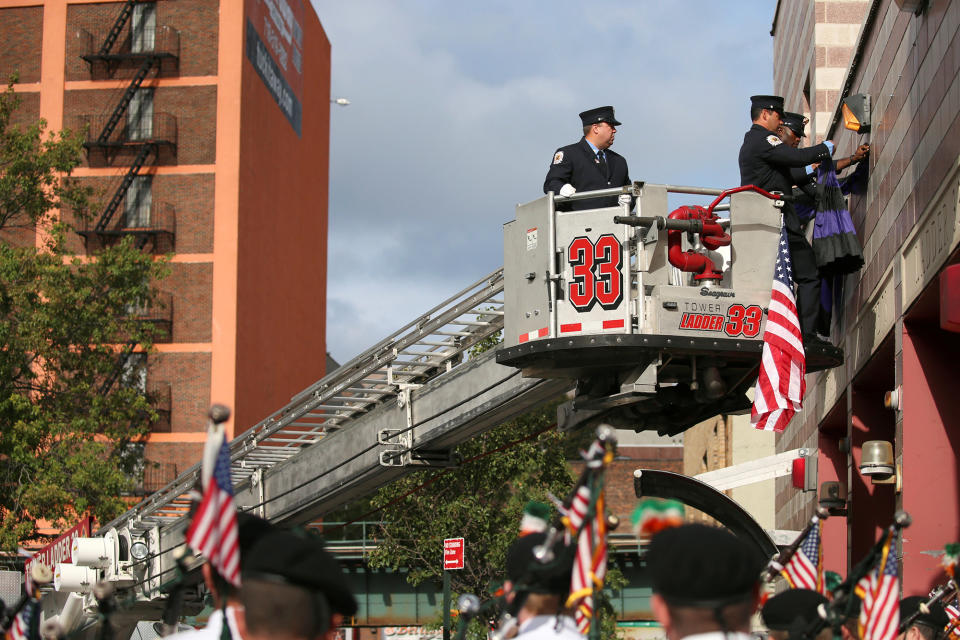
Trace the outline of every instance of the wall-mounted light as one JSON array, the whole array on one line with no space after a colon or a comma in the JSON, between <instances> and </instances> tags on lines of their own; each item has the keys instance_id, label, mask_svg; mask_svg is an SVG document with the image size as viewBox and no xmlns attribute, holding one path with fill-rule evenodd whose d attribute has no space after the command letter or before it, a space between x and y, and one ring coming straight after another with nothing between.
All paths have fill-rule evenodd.
<instances>
[{"instance_id":1,"label":"wall-mounted light","mask_svg":"<svg viewBox=\"0 0 960 640\"><path fill-rule=\"evenodd\" d=\"M818 501L818 505L828 510L831 515L844 515L847 504L845 487L837 481L826 481L821 484Z\"/></svg>"},{"instance_id":2,"label":"wall-mounted light","mask_svg":"<svg viewBox=\"0 0 960 640\"><path fill-rule=\"evenodd\" d=\"M897 493L901 492L901 479L899 467L894 459L892 442L879 440L866 441L862 446L859 469L861 474L870 477L872 484L895 484Z\"/></svg>"},{"instance_id":3,"label":"wall-mounted light","mask_svg":"<svg viewBox=\"0 0 960 640\"><path fill-rule=\"evenodd\" d=\"M884 407L893 410L902 410L902 389L898 385L895 389L885 392L884 399Z\"/></svg>"},{"instance_id":4,"label":"wall-mounted light","mask_svg":"<svg viewBox=\"0 0 960 640\"><path fill-rule=\"evenodd\" d=\"M841 109L844 127L858 133L866 133L870 132L871 122L870 116L871 104L870 96L866 94L854 94L843 99Z\"/></svg>"}]
</instances>

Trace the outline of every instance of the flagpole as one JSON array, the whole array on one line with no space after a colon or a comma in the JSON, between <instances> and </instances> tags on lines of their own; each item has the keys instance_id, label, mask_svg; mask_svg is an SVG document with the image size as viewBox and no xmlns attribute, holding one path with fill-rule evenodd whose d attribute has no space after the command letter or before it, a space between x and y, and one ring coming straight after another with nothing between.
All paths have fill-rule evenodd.
<instances>
[{"instance_id":1,"label":"flagpole","mask_svg":"<svg viewBox=\"0 0 960 640\"><path fill-rule=\"evenodd\" d=\"M934 590L930 592L928 600L920 605L918 609L906 619L900 621L898 633L902 633L922 614L928 614L930 606L937 604L943 601L948 601L958 595L958 586L952 577L946 584L937 586Z\"/></svg>"},{"instance_id":2,"label":"flagpole","mask_svg":"<svg viewBox=\"0 0 960 640\"><path fill-rule=\"evenodd\" d=\"M821 522L829 517L829 513L824 507L818 507L808 523L791 544L776 556L771 558L762 575L762 581L769 582L782 572L793 556L795 555L803 541L813 528Z\"/></svg>"}]
</instances>

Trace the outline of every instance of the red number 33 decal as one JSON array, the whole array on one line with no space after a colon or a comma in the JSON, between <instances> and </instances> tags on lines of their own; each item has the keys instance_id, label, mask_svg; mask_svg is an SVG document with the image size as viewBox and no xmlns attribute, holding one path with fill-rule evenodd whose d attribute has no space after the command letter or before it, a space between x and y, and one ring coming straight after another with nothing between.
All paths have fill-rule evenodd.
<instances>
[{"instance_id":1,"label":"red number 33 decal","mask_svg":"<svg viewBox=\"0 0 960 640\"><path fill-rule=\"evenodd\" d=\"M584 236L576 237L570 244L567 251L567 259L573 273L568 290L569 301L579 312L587 312L598 302L603 309L609 310L616 309L623 299L622 254L622 246L614 235L606 234L601 236L594 242Z\"/></svg>"}]
</instances>

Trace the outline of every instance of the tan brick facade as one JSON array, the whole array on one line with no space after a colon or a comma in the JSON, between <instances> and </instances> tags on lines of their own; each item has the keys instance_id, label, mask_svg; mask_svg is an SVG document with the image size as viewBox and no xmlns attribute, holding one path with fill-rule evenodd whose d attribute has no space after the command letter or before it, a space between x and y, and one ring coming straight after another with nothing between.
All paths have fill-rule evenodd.
<instances>
[{"instance_id":1,"label":"tan brick facade","mask_svg":"<svg viewBox=\"0 0 960 640\"><path fill-rule=\"evenodd\" d=\"M774 68L776 90L795 91L797 77L815 74L840 79L840 91L870 95L872 127L869 135L857 135L834 120L841 94L827 91L816 105L817 131L835 139L841 158L865 141L871 145L869 185L865 194L850 196L850 211L864 253L864 269L846 280L839 312L835 314L832 340L845 349L845 366L808 377L804 412L796 417L778 442L778 451L800 446L819 448L819 481L839 481L847 491L847 518L830 518L824 529L827 564L840 568L858 560L899 507L910 511L915 521L902 545L904 594L925 593L938 568L922 551L939 547L954 535L960 516L954 482L958 464L954 440L960 417L951 409L956 393L949 381L960 350L959 337L938 322L943 298L958 295L937 285L945 267L958 262L957 237L960 202L960 3L931 1L919 13L903 10L892 0L871 0L867 2L816 2L814 31L794 29L789 16L808 10L810 2L781 0L776 11L775 51L816 48L818 53L811 68ZM875 484L857 470L864 441L892 441L901 471L902 489ZM815 499L793 495L783 480L778 482L777 525L786 528L797 528L811 512ZM903 395L903 403L897 410L884 409L884 394L894 389Z\"/></svg>"},{"instance_id":2,"label":"tan brick facade","mask_svg":"<svg viewBox=\"0 0 960 640\"><path fill-rule=\"evenodd\" d=\"M147 388L157 393L160 416L146 444L151 490L171 474L184 471L199 460L206 411L212 401L224 402L235 410L229 430L240 433L283 405L292 395L323 376L325 367L325 306L330 44L309 2L303 9L303 89L297 88L303 111L301 133L295 133L245 55L244 41L249 3L212 0L159 0L138 2L135 10L155 13L155 30L147 26L149 45L137 40L129 19L105 55L100 50L125 3L60 0L11 0L0 7L0 73L19 72L17 90L22 100L16 123L46 118L52 127L87 131L85 161L73 176L93 188L99 203L90 222L78 222L71 211L60 212L84 234L70 237L69 249L80 254L118 240L94 229L139 151L151 149L136 177L149 177L149 215L133 226L151 229L143 238L143 250L168 257L171 275L157 285L169 306L158 321L170 330L147 357ZM152 117L149 128L138 127L127 106L105 145L98 137L140 68L149 68L139 96L152 92ZM134 234L126 217L128 191L108 221L123 234ZM33 245L34 229L6 229L2 240ZM282 206L287 227L276 224L261 211ZM265 308L297 308L279 318L270 318Z\"/></svg>"}]
</instances>

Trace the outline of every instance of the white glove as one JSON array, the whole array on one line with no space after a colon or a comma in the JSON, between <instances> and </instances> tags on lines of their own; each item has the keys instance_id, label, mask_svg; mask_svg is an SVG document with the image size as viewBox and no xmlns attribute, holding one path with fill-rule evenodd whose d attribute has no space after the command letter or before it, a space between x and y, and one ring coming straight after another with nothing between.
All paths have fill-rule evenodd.
<instances>
[{"instance_id":1,"label":"white glove","mask_svg":"<svg viewBox=\"0 0 960 640\"><path fill-rule=\"evenodd\" d=\"M576 189L571 184L567 183L562 186L559 191L559 195L564 197L568 197L576 193Z\"/></svg>"},{"instance_id":2,"label":"white glove","mask_svg":"<svg viewBox=\"0 0 960 640\"><path fill-rule=\"evenodd\" d=\"M618 204L623 207L624 205L629 206L632 204L632 197L628 194L621 194L618 198Z\"/></svg>"}]
</instances>

